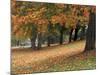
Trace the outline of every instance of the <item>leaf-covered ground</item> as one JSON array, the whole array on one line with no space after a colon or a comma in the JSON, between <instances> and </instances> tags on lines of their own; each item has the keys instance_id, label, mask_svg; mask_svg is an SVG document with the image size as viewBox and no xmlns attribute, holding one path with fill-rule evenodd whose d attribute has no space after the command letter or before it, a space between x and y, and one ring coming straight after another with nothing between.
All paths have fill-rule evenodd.
<instances>
[{"instance_id":1,"label":"leaf-covered ground","mask_svg":"<svg viewBox=\"0 0 100 75\"><path fill-rule=\"evenodd\" d=\"M84 50L85 41L77 41L79 42L74 42L66 45L62 45L50 47L42 48L41 50L37 50L37 51L27 48L29 49L13 49L12 52L12 70L11 70L13 74L25 74L30 73L43 72L60 71L67 71L78 70L91 69L95 69L96 67L96 61L95 63L96 59L95 50L87 51L88 52L83 52Z\"/></svg>"}]
</instances>

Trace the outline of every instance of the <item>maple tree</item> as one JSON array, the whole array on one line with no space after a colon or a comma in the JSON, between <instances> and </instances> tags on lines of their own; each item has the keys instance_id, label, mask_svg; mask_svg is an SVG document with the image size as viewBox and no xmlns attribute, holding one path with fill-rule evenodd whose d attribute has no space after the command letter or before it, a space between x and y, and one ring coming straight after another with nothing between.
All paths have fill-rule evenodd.
<instances>
[{"instance_id":1,"label":"maple tree","mask_svg":"<svg viewBox=\"0 0 100 75\"><path fill-rule=\"evenodd\" d=\"M64 32L66 32L67 28L69 31L69 42L71 42L72 38L72 34L75 30L74 38L74 41L77 40L78 36L78 33L81 28L82 32L83 33L85 29L86 24L87 25L88 25L89 19L89 11L90 7L88 6L75 5L65 4L61 4L47 3L31 2L18 1L12 0L12 35L16 36L16 38L23 39L28 39L28 38L30 39L32 44L32 48L35 48L35 43L37 38L38 40L38 48L41 48L42 42L42 40L43 36L47 35L48 43L48 47L50 44L50 39L52 34L54 33L59 34L60 39L59 43L62 44L63 44Z\"/></svg>"}]
</instances>

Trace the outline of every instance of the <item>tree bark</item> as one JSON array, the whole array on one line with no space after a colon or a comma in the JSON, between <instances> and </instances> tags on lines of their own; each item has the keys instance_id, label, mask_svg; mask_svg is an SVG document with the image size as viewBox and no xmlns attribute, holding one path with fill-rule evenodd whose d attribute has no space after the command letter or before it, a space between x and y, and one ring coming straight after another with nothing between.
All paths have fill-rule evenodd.
<instances>
[{"instance_id":1,"label":"tree bark","mask_svg":"<svg viewBox=\"0 0 100 75\"><path fill-rule=\"evenodd\" d=\"M86 26L82 26L81 32L80 39L81 40L85 39L85 30Z\"/></svg>"},{"instance_id":2,"label":"tree bark","mask_svg":"<svg viewBox=\"0 0 100 75\"><path fill-rule=\"evenodd\" d=\"M71 42L72 38L72 34L74 29L72 27L69 33L69 44Z\"/></svg>"},{"instance_id":3,"label":"tree bark","mask_svg":"<svg viewBox=\"0 0 100 75\"><path fill-rule=\"evenodd\" d=\"M47 36L48 34L47 39L47 45L50 46L50 37L51 39L50 33L52 28L52 24L49 20L48 28L48 32Z\"/></svg>"},{"instance_id":4,"label":"tree bark","mask_svg":"<svg viewBox=\"0 0 100 75\"><path fill-rule=\"evenodd\" d=\"M35 43L37 35L35 34L36 35L32 36L31 41L31 47L32 49L36 49L36 47Z\"/></svg>"},{"instance_id":5,"label":"tree bark","mask_svg":"<svg viewBox=\"0 0 100 75\"><path fill-rule=\"evenodd\" d=\"M61 27L60 32L60 44L63 44L63 37L65 28L65 24L64 23Z\"/></svg>"},{"instance_id":6,"label":"tree bark","mask_svg":"<svg viewBox=\"0 0 100 75\"><path fill-rule=\"evenodd\" d=\"M20 46L20 42L21 41L17 40L17 44L15 45Z\"/></svg>"},{"instance_id":7,"label":"tree bark","mask_svg":"<svg viewBox=\"0 0 100 75\"><path fill-rule=\"evenodd\" d=\"M75 30L74 41L76 41L78 37L78 32L80 28L80 23L79 25L80 21L79 21L76 26Z\"/></svg>"},{"instance_id":8,"label":"tree bark","mask_svg":"<svg viewBox=\"0 0 100 75\"><path fill-rule=\"evenodd\" d=\"M96 35L96 14L92 12L90 12L89 18L89 22L86 36L86 43L85 50L91 50L95 49L95 45Z\"/></svg>"},{"instance_id":9,"label":"tree bark","mask_svg":"<svg viewBox=\"0 0 100 75\"><path fill-rule=\"evenodd\" d=\"M78 33L79 29L77 27L75 30L74 41L76 41L78 37Z\"/></svg>"},{"instance_id":10,"label":"tree bark","mask_svg":"<svg viewBox=\"0 0 100 75\"><path fill-rule=\"evenodd\" d=\"M50 46L50 36L48 34L47 41L47 45Z\"/></svg>"},{"instance_id":11,"label":"tree bark","mask_svg":"<svg viewBox=\"0 0 100 75\"><path fill-rule=\"evenodd\" d=\"M63 44L63 26L60 31L60 44Z\"/></svg>"},{"instance_id":12,"label":"tree bark","mask_svg":"<svg viewBox=\"0 0 100 75\"><path fill-rule=\"evenodd\" d=\"M32 28L32 38L30 38L31 42L31 47L34 51L36 48L36 44L37 32L37 27L34 26L36 25L31 24L33 25Z\"/></svg>"},{"instance_id":13,"label":"tree bark","mask_svg":"<svg viewBox=\"0 0 100 75\"><path fill-rule=\"evenodd\" d=\"M38 36L38 44L37 49L41 49L42 43L42 33L39 33Z\"/></svg>"}]
</instances>

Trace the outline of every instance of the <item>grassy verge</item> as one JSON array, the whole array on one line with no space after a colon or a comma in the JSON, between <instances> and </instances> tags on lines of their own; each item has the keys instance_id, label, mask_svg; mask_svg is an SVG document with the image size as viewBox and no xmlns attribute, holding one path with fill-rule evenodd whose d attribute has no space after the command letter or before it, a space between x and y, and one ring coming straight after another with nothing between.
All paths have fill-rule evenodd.
<instances>
[{"instance_id":1,"label":"grassy verge","mask_svg":"<svg viewBox=\"0 0 100 75\"><path fill-rule=\"evenodd\" d=\"M70 71L83 70L91 70L96 69L96 61L95 50L91 51L88 51L84 53L82 53L78 55L67 58L65 60L58 64L54 65L53 65L46 70L44 70L44 72L50 72L63 71ZM42 72L43 72L43 71L42 71Z\"/></svg>"}]
</instances>

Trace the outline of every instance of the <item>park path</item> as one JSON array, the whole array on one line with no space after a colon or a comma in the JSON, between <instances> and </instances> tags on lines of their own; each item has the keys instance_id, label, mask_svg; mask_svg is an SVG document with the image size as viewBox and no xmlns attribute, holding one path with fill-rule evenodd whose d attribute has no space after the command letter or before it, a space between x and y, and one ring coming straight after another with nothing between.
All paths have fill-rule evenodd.
<instances>
[{"instance_id":1,"label":"park path","mask_svg":"<svg viewBox=\"0 0 100 75\"><path fill-rule=\"evenodd\" d=\"M56 46L44 48L41 50L34 51L30 49L26 49L12 50L12 65L13 71L18 70L18 72L20 72L17 67L29 66L29 65L31 66L33 70L31 71L36 70L42 69L40 68L44 66L43 65L47 67L46 63L47 64L55 63L55 65L58 61L59 62L65 58L68 57L78 54L84 51L85 41L76 41L78 42L74 42L69 44ZM40 67L36 68L38 64L38 66Z\"/></svg>"}]
</instances>

